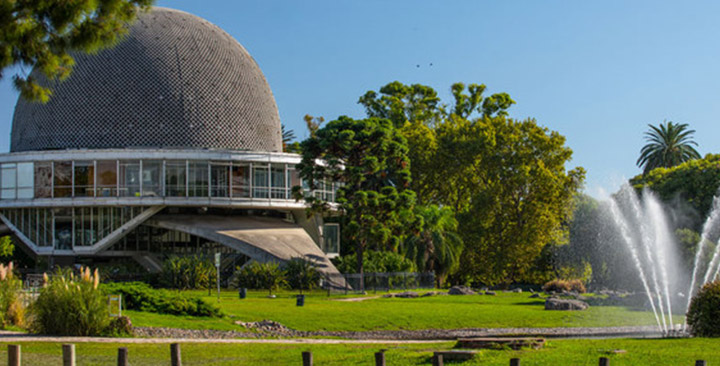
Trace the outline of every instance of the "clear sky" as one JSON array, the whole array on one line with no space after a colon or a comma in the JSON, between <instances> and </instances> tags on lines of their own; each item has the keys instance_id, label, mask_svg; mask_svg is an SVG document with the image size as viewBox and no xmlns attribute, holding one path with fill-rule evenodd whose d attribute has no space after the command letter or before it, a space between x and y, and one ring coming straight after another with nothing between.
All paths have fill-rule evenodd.
<instances>
[{"instance_id":1,"label":"clear sky","mask_svg":"<svg viewBox=\"0 0 720 366\"><path fill-rule=\"evenodd\" d=\"M516 118L535 117L539 123L564 135L574 154L569 167L582 166L587 170L586 193L599 197L616 189L623 180L641 172L635 165L647 125L668 120L691 124L702 155L720 152L720 10L720 1L584 1L374 0L280 1L161 0L156 4L191 12L216 24L236 38L255 58L268 80L276 98L282 122L302 139L307 135L302 118L306 113L332 120L342 114L360 118L365 113L356 101L363 93L394 81L431 85L449 102L449 86L455 82L487 84L487 93L508 92L517 103L509 113ZM17 97L8 76L0 82L0 151L8 151L11 119Z\"/></svg>"}]
</instances>

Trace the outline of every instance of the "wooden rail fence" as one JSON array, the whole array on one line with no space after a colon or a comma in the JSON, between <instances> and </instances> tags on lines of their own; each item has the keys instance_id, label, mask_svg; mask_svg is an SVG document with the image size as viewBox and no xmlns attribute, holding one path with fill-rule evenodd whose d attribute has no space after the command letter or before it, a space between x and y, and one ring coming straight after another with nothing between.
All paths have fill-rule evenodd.
<instances>
[{"instance_id":1,"label":"wooden rail fence","mask_svg":"<svg viewBox=\"0 0 720 366\"><path fill-rule=\"evenodd\" d=\"M76 366L75 344L62 344L62 354L63 366ZM21 357L21 346L12 344L8 346L8 366L19 366L22 364ZM182 366L180 343L172 343L170 346L170 366ZM125 346L118 348L117 361L117 366L130 366L128 350ZM313 357L312 352L304 351L301 356L303 366L313 366ZM374 354L376 366L386 366L385 352L381 351ZM437 353L432 356L431 362L433 366L443 366L444 364L442 353ZM610 362L608 358L604 357L599 357L598 366L610 366ZM512 358L509 362L510 366L521 366L520 359L516 358ZM697 360L694 366L707 366L706 360Z\"/></svg>"}]
</instances>

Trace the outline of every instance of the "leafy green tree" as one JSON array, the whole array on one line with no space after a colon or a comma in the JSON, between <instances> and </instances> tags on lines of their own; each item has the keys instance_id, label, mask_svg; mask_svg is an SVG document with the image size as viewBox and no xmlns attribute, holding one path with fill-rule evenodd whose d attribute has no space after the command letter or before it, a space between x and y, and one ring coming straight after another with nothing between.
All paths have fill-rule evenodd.
<instances>
[{"instance_id":1,"label":"leafy green tree","mask_svg":"<svg viewBox=\"0 0 720 366\"><path fill-rule=\"evenodd\" d=\"M474 124L482 124L480 130L490 134L491 140L484 136L476 136L481 142L494 141L492 145L488 144L475 161L482 161L474 166L480 183L474 190L469 208L460 218L460 228L466 247L460 267L472 276L475 281L487 284L507 284L523 279L530 271L534 260L548 243L558 243L564 240L565 230L562 224L570 219L572 212L572 200L584 177L584 170L580 167L567 172L564 165L571 159L572 151L565 146L565 138L558 133L539 126L533 119L519 121L500 116L479 119ZM476 137L470 134L467 139Z\"/></svg>"},{"instance_id":2,"label":"leafy green tree","mask_svg":"<svg viewBox=\"0 0 720 366\"><path fill-rule=\"evenodd\" d=\"M10 1L0 1L0 78L2 71L12 66L30 67L38 70L50 80L63 80L70 75L74 62L71 51L95 52L116 44L128 30L127 24L134 20L138 11L149 8L154 0L77 0L55 1L50 0L28 1ZM51 89L41 86L32 76L24 77L18 74L14 76L14 84L24 98L31 100L46 102L52 94Z\"/></svg>"},{"instance_id":3,"label":"leafy green tree","mask_svg":"<svg viewBox=\"0 0 720 366\"><path fill-rule=\"evenodd\" d=\"M463 242L457 232L458 223L452 210L447 207L439 207L435 205L428 206L416 206L416 211L423 220L422 230L416 235L410 236L404 243L406 256L415 260L417 268L422 271L434 271L437 286L441 287L447 275L458 268L463 248Z\"/></svg>"},{"instance_id":4,"label":"leafy green tree","mask_svg":"<svg viewBox=\"0 0 720 366\"><path fill-rule=\"evenodd\" d=\"M405 139L398 134L389 120L376 118L357 120L342 116L319 130L311 137L301 143L302 161L297 166L301 176L307 183L312 192L327 180L342 183L337 192L337 200L345 221L345 236L354 242L358 260L357 272L363 274L363 252L368 248L396 250L404 235L413 228L414 216L411 211L415 201L415 193L409 189L410 179L409 163ZM297 199L305 198L310 205L310 212L327 211L331 204L307 192L303 192L301 187L293 187L294 194Z\"/></svg>"},{"instance_id":5,"label":"leafy green tree","mask_svg":"<svg viewBox=\"0 0 720 366\"><path fill-rule=\"evenodd\" d=\"M662 123L658 126L648 125L651 130L645 133L645 138L648 143L641 149L641 154L637 161L637 165L643 168L643 174L646 174L656 168L663 167L667 168L675 166L687 161L700 158L700 156L693 146L697 146L697 144L692 138L695 130L688 130L688 124L678 124L671 122Z\"/></svg>"},{"instance_id":6,"label":"leafy green tree","mask_svg":"<svg viewBox=\"0 0 720 366\"><path fill-rule=\"evenodd\" d=\"M0 258L7 259L12 258L15 251L15 247L11 237L7 235L5 236L0 237Z\"/></svg>"},{"instance_id":7,"label":"leafy green tree","mask_svg":"<svg viewBox=\"0 0 720 366\"><path fill-rule=\"evenodd\" d=\"M298 258L293 258L285 264L285 270L287 277L287 281L290 287L294 289L299 289L301 294L304 289L311 290L318 285L320 278L320 274L312 262L300 257Z\"/></svg>"}]
</instances>

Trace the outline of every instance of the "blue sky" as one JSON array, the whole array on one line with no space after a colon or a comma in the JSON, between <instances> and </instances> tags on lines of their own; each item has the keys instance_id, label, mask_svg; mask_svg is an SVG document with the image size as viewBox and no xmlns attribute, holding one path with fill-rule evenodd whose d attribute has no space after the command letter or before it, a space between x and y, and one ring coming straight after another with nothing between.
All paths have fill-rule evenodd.
<instances>
[{"instance_id":1,"label":"blue sky","mask_svg":"<svg viewBox=\"0 0 720 366\"><path fill-rule=\"evenodd\" d=\"M641 172L635 165L647 125L669 120L686 123L695 129L701 155L720 152L720 102L720 2L634 1L429 1L411 0L245 1L158 1L157 5L184 10L212 21L236 38L256 59L273 89L282 121L301 138L307 136L302 118L306 113L331 119L343 114L360 118L365 113L357 103L359 95L393 81L431 85L449 102L449 87L453 82L486 83L488 93L507 92L517 101L510 114L516 118L535 117L539 123L564 135L575 154L568 167L581 166L587 170L586 192L598 198L617 189L623 180ZM17 96L7 77L0 82L0 151L8 151L12 115Z\"/></svg>"}]
</instances>

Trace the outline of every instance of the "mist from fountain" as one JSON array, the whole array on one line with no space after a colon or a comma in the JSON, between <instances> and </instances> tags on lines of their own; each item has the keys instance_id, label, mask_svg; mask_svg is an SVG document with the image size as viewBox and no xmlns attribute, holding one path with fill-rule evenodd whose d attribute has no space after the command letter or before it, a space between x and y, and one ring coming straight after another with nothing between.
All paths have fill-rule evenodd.
<instances>
[{"instance_id":1,"label":"mist from fountain","mask_svg":"<svg viewBox=\"0 0 720 366\"><path fill-rule=\"evenodd\" d=\"M689 308L693 297L697 289L706 283L708 279L708 274L707 271L700 286L696 286L698 272L699 272L701 264L701 259L705 253L706 243L711 242L711 234L716 227L720 224L720 197L716 196L713 200L711 211L703 225L701 236L696 248L696 252L693 264L693 269L690 286L687 292L687 298L686 313ZM714 257L717 257L717 249L715 253Z\"/></svg>"}]
</instances>

